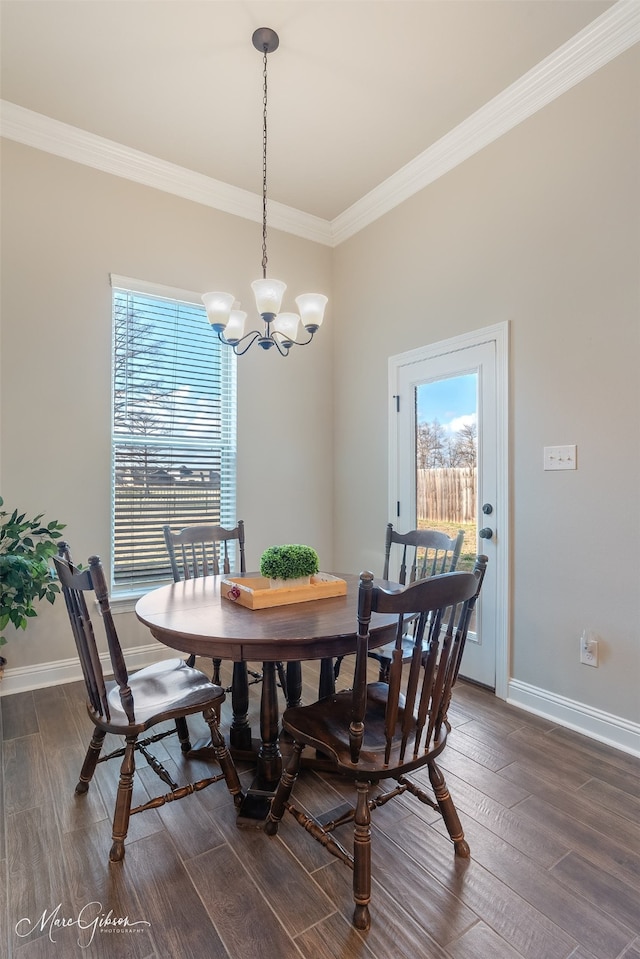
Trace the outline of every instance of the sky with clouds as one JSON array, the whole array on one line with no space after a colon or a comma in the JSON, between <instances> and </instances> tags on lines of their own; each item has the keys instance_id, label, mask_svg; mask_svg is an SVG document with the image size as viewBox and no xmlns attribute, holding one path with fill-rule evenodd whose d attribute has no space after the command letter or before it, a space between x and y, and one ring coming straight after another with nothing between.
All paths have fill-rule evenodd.
<instances>
[{"instance_id":1,"label":"sky with clouds","mask_svg":"<svg viewBox=\"0 0 640 959\"><path fill-rule=\"evenodd\" d=\"M477 373L448 377L420 385L417 389L417 423L437 421L451 432L455 432L463 426L477 421Z\"/></svg>"}]
</instances>

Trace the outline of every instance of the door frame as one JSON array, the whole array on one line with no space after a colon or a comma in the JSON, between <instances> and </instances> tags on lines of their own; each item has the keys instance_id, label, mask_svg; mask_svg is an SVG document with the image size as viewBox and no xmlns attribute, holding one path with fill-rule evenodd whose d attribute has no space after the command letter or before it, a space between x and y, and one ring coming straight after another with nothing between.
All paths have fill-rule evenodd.
<instances>
[{"instance_id":1,"label":"door frame","mask_svg":"<svg viewBox=\"0 0 640 959\"><path fill-rule=\"evenodd\" d=\"M389 401L389 513L391 523L395 521L396 504L399 498L397 458L398 440L398 419L396 413L396 403L398 371L402 367L491 342L495 343L496 359L496 499L494 523L499 535L500 548L496 552L496 644L495 695L503 700L507 699L509 678L511 674L510 611L511 584L510 579L510 474L509 451L509 322L505 321L487 327L424 346L389 358L388 365Z\"/></svg>"}]
</instances>

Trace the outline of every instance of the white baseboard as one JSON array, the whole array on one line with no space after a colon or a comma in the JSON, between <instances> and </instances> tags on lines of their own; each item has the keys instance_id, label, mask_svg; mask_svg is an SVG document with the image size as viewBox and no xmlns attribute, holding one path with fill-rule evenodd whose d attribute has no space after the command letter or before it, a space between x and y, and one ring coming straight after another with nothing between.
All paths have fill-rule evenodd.
<instances>
[{"instance_id":1,"label":"white baseboard","mask_svg":"<svg viewBox=\"0 0 640 959\"><path fill-rule=\"evenodd\" d=\"M508 685L507 702L535 714L633 755L640 756L640 724L625 719L517 680L511 679Z\"/></svg>"},{"instance_id":2,"label":"white baseboard","mask_svg":"<svg viewBox=\"0 0 640 959\"><path fill-rule=\"evenodd\" d=\"M26 667L6 668L0 686L0 696L3 696L66 683L84 680L78 657ZM171 657L171 651L161 644L155 643L123 650L128 669L132 671ZM111 664L107 653L103 653L100 658L105 674L111 673ZM173 656L180 655L174 652Z\"/></svg>"}]
</instances>

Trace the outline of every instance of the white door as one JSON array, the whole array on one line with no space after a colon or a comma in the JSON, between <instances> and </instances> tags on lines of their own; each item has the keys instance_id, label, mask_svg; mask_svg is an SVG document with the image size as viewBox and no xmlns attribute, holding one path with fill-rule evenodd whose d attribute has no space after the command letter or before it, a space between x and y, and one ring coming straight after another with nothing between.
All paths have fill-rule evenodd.
<instances>
[{"instance_id":1,"label":"white door","mask_svg":"<svg viewBox=\"0 0 640 959\"><path fill-rule=\"evenodd\" d=\"M507 323L390 358L389 367L391 416L390 443L390 521L399 532L423 526L466 531L461 568L472 563L475 553L487 554L489 562L475 621L469 633L461 667L461 675L496 690L497 694L506 698L508 671L508 562L507 543L508 519L507 417Z\"/></svg>"}]
</instances>

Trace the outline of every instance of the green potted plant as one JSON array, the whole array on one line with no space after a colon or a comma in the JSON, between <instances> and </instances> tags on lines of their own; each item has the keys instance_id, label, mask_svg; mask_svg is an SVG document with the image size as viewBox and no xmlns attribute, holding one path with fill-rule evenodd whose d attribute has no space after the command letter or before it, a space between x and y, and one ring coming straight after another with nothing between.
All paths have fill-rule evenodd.
<instances>
[{"instance_id":1,"label":"green potted plant","mask_svg":"<svg viewBox=\"0 0 640 959\"><path fill-rule=\"evenodd\" d=\"M16 509L11 513L0 509L0 647L7 642L3 632L10 622L15 628L25 629L29 620L37 615L36 601L44 599L53 604L59 590L53 569L48 565L57 548L56 540L60 538L64 525L54 520L46 524L42 522L43 514L39 514L32 519L27 519L25 513L19 514ZM0 657L0 668L6 664L4 657ZM4 501L0 496L0 508Z\"/></svg>"},{"instance_id":2,"label":"green potted plant","mask_svg":"<svg viewBox=\"0 0 640 959\"><path fill-rule=\"evenodd\" d=\"M317 552L311 547L303 545L282 545L270 547L263 552L260 561L260 571L262 576L269 579L272 588L290 587L309 584L311 577L319 571L319 560Z\"/></svg>"}]
</instances>

